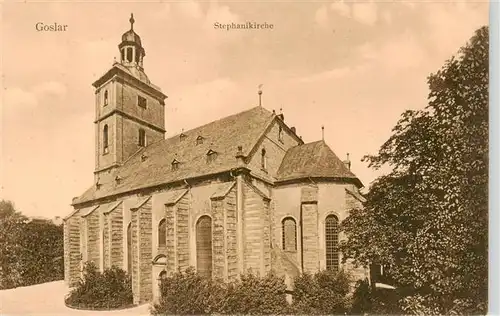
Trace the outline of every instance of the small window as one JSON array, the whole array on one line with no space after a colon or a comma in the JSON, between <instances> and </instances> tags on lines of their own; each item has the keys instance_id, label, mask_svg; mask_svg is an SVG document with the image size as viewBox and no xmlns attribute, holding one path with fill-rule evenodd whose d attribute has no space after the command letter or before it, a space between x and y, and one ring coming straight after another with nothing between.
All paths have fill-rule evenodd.
<instances>
[{"instance_id":1,"label":"small window","mask_svg":"<svg viewBox=\"0 0 500 316\"><path fill-rule=\"evenodd\" d=\"M267 163L266 150L264 149L262 149L261 154L261 165L262 169L266 170L267 168Z\"/></svg>"},{"instance_id":2,"label":"small window","mask_svg":"<svg viewBox=\"0 0 500 316\"><path fill-rule=\"evenodd\" d=\"M142 97L143 96L138 96L137 101L138 106L145 109L147 108L147 102L146 98Z\"/></svg>"},{"instance_id":3,"label":"small window","mask_svg":"<svg viewBox=\"0 0 500 316\"><path fill-rule=\"evenodd\" d=\"M278 140L283 143L283 130L281 126L279 126L278 135Z\"/></svg>"},{"instance_id":4,"label":"small window","mask_svg":"<svg viewBox=\"0 0 500 316\"><path fill-rule=\"evenodd\" d=\"M107 154L109 152L108 133L108 125L106 124L103 129L103 150L104 154Z\"/></svg>"},{"instance_id":5,"label":"small window","mask_svg":"<svg viewBox=\"0 0 500 316\"><path fill-rule=\"evenodd\" d=\"M104 103L103 101L104 106L108 105L108 92L109 91L105 90L104 95Z\"/></svg>"},{"instance_id":6,"label":"small window","mask_svg":"<svg viewBox=\"0 0 500 316\"><path fill-rule=\"evenodd\" d=\"M146 134L144 129L139 129L139 134L138 145L142 147L145 147L146 145Z\"/></svg>"},{"instance_id":7,"label":"small window","mask_svg":"<svg viewBox=\"0 0 500 316\"><path fill-rule=\"evenodd\" d=\"M296 223L294 219L290 217L288 217L282 220L282 246L284 251L292 251L292 252L297 250L297 240Z\"/></svg>"},{"instance_id":8,"label":"small window","mask_svg":"<svg viewBox=\"0 0 500 316\"><path fill-rule=\"evenodd\" d=\"M133 52L133 51L132 47L128 47L127 50L127 60L128 62L132 62L133 60L133 56L132 58Z\"/></svg>"},{"instance_id":9,"label":"small window","mask_svg":"<svg viewBox=\"0 0 500 316\"><path fill-rule=\"evenodd\" d=\"M210 150L207 154L207 163L210 163L214 161L217 157L217 153L214 151Z\"/></svg>"},{"instance_id":10,"label":"small window","mask_svg":"<svg viewBox=\"0 0 500 316\"><path fill-rule=\"evenodd\" d=\"M196 144L198 145L203 144L204 138L202 136L198 136L196 140Z\"/></svg>"},{"instance_id":11,"label":"small window","mask_svg":"<svg viewBox=\"0 0 500 316\"><path fill-rule=\"evenodd\" d=\"M135 62L138 63L139 63L139 59L140 57L138 51L136 51L135 58Z\"/></svg>"},{"instance_id":12,"label":"small window","mask_svg":"<svg viewBox=\"0 0 500 316\"><path fill-rule=\"evenodd\" d=\"M160 247L165 246L166 246L166 221L167 220L163 219L159 222L158 229L158 244Z\"/></svg>"},{"instance_id":13,"label":"small window","mask_svg":"<svg viewBox=\"0 0 500 316\"><path fill-rule=\"evenodd\" d=\"M125 49L123 49L125 48L121 49L121 61L125 61Z\"/></svg>"},{"instance_id":14,"label":"small window","mask_svg":"<svg viewBox=\"0 0 500 316\"><path fill-rule=\"evenodd\" d=\"M188 136L183 133L182 132L179 136L180 141L186 140L184 139Z\"/></svg>"},{"instance_id":15,"label":"small window","mask_svg":"<svg viewBox=\"0 0 500 316\"><path fill-rule=\"evenodd\" d=\"M172 170L174 171L179 169L179 161L175 160L173 161L172 162Z\"/></svg>"}]
</instances>

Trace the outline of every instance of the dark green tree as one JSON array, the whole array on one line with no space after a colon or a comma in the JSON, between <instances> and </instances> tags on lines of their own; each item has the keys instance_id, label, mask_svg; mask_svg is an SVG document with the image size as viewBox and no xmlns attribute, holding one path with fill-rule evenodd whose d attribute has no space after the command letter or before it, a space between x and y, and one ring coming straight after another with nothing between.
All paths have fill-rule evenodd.
<instances>
[{"instance_id":1,"label":"dark green tree","mask_svg":"<svg viewBox=\"0 0 500 316\"><path fill-rule=\"evenodd\" d=\"M15 210L13 203L9 201L1 200L0 203L0 289L15 287L22 284L19 268L20 264L19 260L22 256L24 249L20 242L23 231L23 225L28 219L19 212Z\"/></svg>"},{"instance_id":2,"label":"dark green tree","mask_svg":"<svg viewBox=\"0 0 500 316\"><path fill-rule=\"evenodd\" d=\"M371 167L377 169L383 166L390 166L392 171L388 175L378 178L372 185L363 209L352 210L349 217L341 224L348 240L341 246L346 258L350 257L362 264L378 263L390 266L391 277L402 292L401 306L407 313L441 314L458 313L486 313L487 292L488 246L488 68L488 27L481 27L465 46L438 71L427 78L430 90L427 107L423 110L406 111L393 129L393 134L381 147L377 155L364 157Z\"/></svg>"}]
</instances>

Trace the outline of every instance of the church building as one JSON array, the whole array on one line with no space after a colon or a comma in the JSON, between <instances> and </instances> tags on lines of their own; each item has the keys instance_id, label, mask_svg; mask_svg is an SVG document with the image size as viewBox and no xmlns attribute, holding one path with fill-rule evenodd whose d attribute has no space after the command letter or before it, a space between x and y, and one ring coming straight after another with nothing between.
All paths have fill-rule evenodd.
<instances>
[{"instance_id":1,"label":"church building","mask_svg":"<svg viewBox=\"0 0 500 316\"><path fill-rule=\"evenodd\" d=\"M288 281L302 272L347 269L360 279L367 275L364 269L341 263L339 223L346 217L349 210L362 204L363 198L359 191L363 183L350 171L350 161L341 161L323 140L304 144L295 127L287 126L284 115L267 110L260 105L165 139L165 109L167 96L147 77L143 64L145 49L133 28L134 20L131 16L129 30L123 34L119 45L120 57L105 74L95 81L95 160L94 183L89 189L72 201L73 212L64 219L64 246L65 280L68 285L74 285L81 276L83 264L92 260L101 270L113 266L121 268L131 275L135 303L149 302L159 297L159 282L162 276L193 267L200 273L230 281L249 271L262 276L273 270Z\"/></svg>"}]
</instances>

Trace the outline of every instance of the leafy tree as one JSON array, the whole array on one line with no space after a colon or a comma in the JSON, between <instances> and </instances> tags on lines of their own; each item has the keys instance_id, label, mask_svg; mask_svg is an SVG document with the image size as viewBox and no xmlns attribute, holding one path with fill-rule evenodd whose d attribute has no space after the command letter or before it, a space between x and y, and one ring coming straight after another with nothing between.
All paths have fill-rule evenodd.
<instances>
[{"instance_id":1,"label":"leafy tree","mask_svg":"<svg viewBox=\"0 0 500 316\"><path fill-rule=\"evenodd\" d=\"M0 289L15 287L21 284L21 278L19 271L20 259L24 250L20 242L23 231L22 226L28 219L15 209L13 202L2 200L0 203Z\"/></svg>"},{"instance_id":2,"label":"leafy tree","mask_svg":"<svg viewBox=\"0 0 500 316\"><path fill-rule=\"evenodd\" d=\"M63 252L64 254L63 237L63 229L62 225L56 225L48 220L30 220L15 209L14 205L9 201L2 200L0 203L0 289L10 288L35 284L51 281L63 279L64 275Z\"/></svg>"},{"instance_id":3,"label":"leafy tree","mask_svg":"<svg viewBox=\"0 0 500 316\"><path fill-rule=\"evenodd\" d=\"M362 264L378 263L390 266L391 277L406 297L399 302L406 312L430 314L467 313L485 313L487 299L488 233L488 27L481 27L466 45L437 72L429 76L429 104L424 110L406 111L393 129L393 134L381 147L378 154L364 158L372 168L377 169L385 165L392 167L392 172L379 178L372 185L363 209L352 210L349 217L341 224L348 239L341 245L346 259L350 257Z\"/></svg>"}]
</instances>

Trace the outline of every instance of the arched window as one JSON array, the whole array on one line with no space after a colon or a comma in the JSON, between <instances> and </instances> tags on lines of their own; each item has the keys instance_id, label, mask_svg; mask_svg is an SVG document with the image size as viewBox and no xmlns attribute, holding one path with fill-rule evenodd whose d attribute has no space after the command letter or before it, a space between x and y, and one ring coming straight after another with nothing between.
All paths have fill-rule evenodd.
<instances>
[{"instance_id":1,"label":"arched window","mask_svg":"<svg viewBox=\"0 0 500 316\"><path fill-rule=\"evenodd\" d=\"M164 282L167 277L168 276L166 271L164 270L162 270L159 275L159 283L160 289L161 289Z\"/></svg>"},{"instance_id":2,"label":"arched window","mask_svg":"<svg viewBox=\"0 0 500 316\"><path fill-rule=\"evenodd\" d=\"M108 105L108 90L105 90L104 95L104 106Z\"/></svg>"},{"instance_id":3,"label":"arched window","mask_svg":"<svg viewBox=\"0 0 500 316\"><path fill-rule=\"evenodd\" d=\"M133 49L132 47L128 47L127 50L127 60L128 62L132 62L133 60Z\"/></svg>"},{"instance_id":4,"label":"arched window","mask_svg":"<svg viewBox=\"0 0 500 316\"><path fill-rule=\"evenodd\" d=\"M132 275L132 258L133 260L132 251L132 230L131 223L129 223L127 227L127 271L129 275Z\"/></svg>"},{"instance_id":5,"label":"arched window","mask_svg":"<svg viewBox=\"0 0 500 316\"><path fill-rule=\"evenodd\" d=\"M282 246L284 251L296 251L297 249L297 240L296 227L296 223L294 219L290 217L288 217L282 220Z\"/></svg>"},{"instance_id":6,"label":"arched window","mask_svg":"<svg viewBox=\"0 0 500 316\"><path fill-rule=\"evenodd\" d=\"M167 220L163 219L159 222L158 229L158 244L160 247L165 246L166 246L166 221Z\"/></svg>"},{"instance_id":7,"label":"arched window","mask_svg":"<svg viewBox=\"0 0 500 316\"><path fill-rule=\"evenodd\" d=\"M138 50L136 50L135 58L135 62L138 63L139 63L140 59L140 55Z\"/></svg>"},{"instance_id":8,"label":"arched window","mask_svg":"<svg viewBox=\"0 0 500 316\"><path fill-rule=\"evenodd\" d=\"M138 141L138 145L142 147L145 147L146 145L146 134L144 129L139 129Z\"/></svg>"},{"instance_id":9,"label":"arched window","mask_svg":"<svg viewBox=\"0 0 500 316\"><path fill-rule=\"evenodd\" d=\"M208 216L201 216L197 222L196 227L196 247L197 269L198 273L207 277L211 277L212 273L212 219Z\"/></svg>"},{"instance_id":10,"label":"arched window","mask_svg":"<svg viewBox=\"0 0 500 316\"><path fill-rule=\"evenodd\" d=\"M339 223L338 218L334 215L328 215L325 221L325 230L326 252L326 268L329 270L338 271L339 267L339 252L338 248L339 240Z\"/></svg>"},{"instance_id":11,"label":"arched window","mask_svg":"<svg viewBox=\"0 0 500 316\"><path fill-rule=\"evenodd\" d=\"M266 150L264 149L262 149L261 154L261 166L263 170L267 169L267 163Z\"/></svg>"},{"instance_id":12,"label":"arched window","mask_svg":"<svg viewBox=\"0 0 500 316\"><path fill-rule=\"evenodd\" d=\"M106 124L103 129L103 147L104 153L108 153L108 144L109 146L108 139L108 125Z\"/></svg>"}]
</instances>

